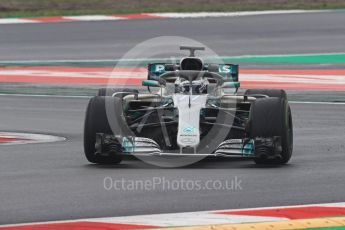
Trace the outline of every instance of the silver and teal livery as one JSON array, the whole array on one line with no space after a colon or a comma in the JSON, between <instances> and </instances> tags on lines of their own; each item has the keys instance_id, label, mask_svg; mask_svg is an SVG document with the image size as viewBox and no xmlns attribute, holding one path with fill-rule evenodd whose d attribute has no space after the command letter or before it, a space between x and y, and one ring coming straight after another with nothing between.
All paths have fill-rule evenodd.
<instances>
[{"instance_id":1,"label":"silver and teal livery","mask_svg":"<svg viewBox=\"0 0 345 230\"><path fill-rule=\"evenodd\" d=\"M165 156L196 156L247 157L253 158L256 163L271 164L282 164L288 162L292 153L293 139L291 110L284 90L252 89L246 90L244 94L239 94L238 90L240 86L238 65L221 63L217 64L204 63L202 59L195 56L195 51L204 49L199 47L181 47L181 49L190 51L190 56L183 58L178 62L170 64L160 63L152 63L148 65L148 79L143 81L142 85L148 88L148 93L141 93L133 89L114 89L100 90L99 95L91 99L87 111L85 124L84 147L86 156L90 162L101 163L108 160L118 162L126 155Z\"/></svg>"}]
</instances>

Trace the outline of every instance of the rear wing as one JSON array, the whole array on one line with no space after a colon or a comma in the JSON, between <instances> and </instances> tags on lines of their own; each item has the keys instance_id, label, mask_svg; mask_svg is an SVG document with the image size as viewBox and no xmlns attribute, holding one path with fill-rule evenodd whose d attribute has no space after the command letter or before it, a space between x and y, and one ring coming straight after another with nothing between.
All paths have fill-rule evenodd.
<instances>
[{"instance_id":1,"label":"rear wing","mask_svg":"<svg viewBox=\"0 0 345 230\"><path fill-rule=\"evenodd\" d=\"M224 81L233 82L238 82L239 80L239 66L234 64L205 64L204 69L204 71L214 72L219 74L224 77ZM149 64L148 65L148 80L158 80L160 76L166 72L171 71L179 70L180 69L178 64L174 65L175 64L155 63L151 63Z\"/></svg>"}]
</instances>

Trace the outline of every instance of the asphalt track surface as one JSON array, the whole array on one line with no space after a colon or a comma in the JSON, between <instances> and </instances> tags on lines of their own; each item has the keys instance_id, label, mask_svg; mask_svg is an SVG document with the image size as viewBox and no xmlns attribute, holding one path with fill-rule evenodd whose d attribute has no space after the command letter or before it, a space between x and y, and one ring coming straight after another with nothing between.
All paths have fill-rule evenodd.
<instances>
[{"instance_id":1,"label":"asphalt track surface","mask_svg":"<svg viewBox=\"0 0 345 230\"><path fill-rule=\"evenodd\" d=\"M131 48L141 42L159 36L182 36L194 39L203 43L220 55L231 56L239 55L278 54L322 53L345 52L344 42L345 38L345 11L333 12L298 14L253 16L222 18L190 19L171 19L101 22L83 22L13 25L0 25L0 60L34 60L67 59L105 59L120 58Z\"/></svg>"},{"instance_id":2,"label":"asphalt track surface","mask_svg":"<svg viewBox=\"0 0 345 230\"><path fill-rule=\"evenodd\" d=\"M89 164L83 156L82 141L82 133L84 113L88 100L79 98L49 98L2 96L1 99L0 130L46 133L67 137L67 141L54 143L1 146L0 189L1 204L0 209L0 223L13 223L74 218L111 216L220 209L316 203L345 201L344 186L345 182L344 153L344 124L345 105L299 104L292 105L295 134L294 154L290 164L280 167L259 167L249 160L207 160L185 168L168 169L154 167L135 160L124 161L120 166L99 166ZM188 180L230 180L236 177L241 180L242 190L209 190L203 191L163 190L161 186L151 191L139 190L135 191L117 190L106 190L103 185L105 177L129 180L150 180L154 177L163 177L169 180L183 179Z\"/></svg>"},{"instance_id":3,"label":"asphalt track surface","mask_svg":"<svg viewBox=\"0 0 345 230\"><path fill-rule=\"evenodd\" d=\"M135 160L125 161L119 166L101 166L89 164L83 156L82 137L84 114L88 98L23 97L13 96L0 96L0 130L45 133L66 137L67 141L54 143L7 146L0 146L0 224L82 218L221 209L301 204L335 202L344 202L345 169L344 165L345 155L344 148L345 104L292 104L295 140L293 157L289 165L278 167L260 167L247 160L207 160L184 168L170 169L158 168ZM176 20L153 20L114 22L70 23L30 25L1 25L0 30L0 60L65 59L86 59L119 57L137 42L160 35L178 35L198 39L217 51L228 55L227 49L232 50L231 55L255 54L344 52L345 30L345 14L341 12L294 15L200 19ZM103 183L105 177L129 180L150 180L154 177L163 177L169 180L230 180L236 177L241 180L241 190L232 191L222 190L166 190L158 189L149 191L141 190L105 190Z\"/></svg>"}]
</instances>

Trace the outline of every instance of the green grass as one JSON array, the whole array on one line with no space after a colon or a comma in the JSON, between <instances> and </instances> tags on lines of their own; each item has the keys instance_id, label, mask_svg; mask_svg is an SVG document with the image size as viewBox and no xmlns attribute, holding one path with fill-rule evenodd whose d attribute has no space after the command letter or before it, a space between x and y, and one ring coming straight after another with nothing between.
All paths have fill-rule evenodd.
<instances>
[{"instance_id":1,"label":"green grass","mask_svg":"<svg viewBox=\"0 0 345 230\"><path fill-rule=\"evenodd\" d=\"M103 14L109 15L116 14L147 13L152 12L198 12L203 11L222 12L245 11L289 9L345 9L345 0L254 0L171 0L167 1L159 0L0 0L0 17L36 17L70 15L81 15L90 14L88 15Z\"/></svg>"}]
</instances>

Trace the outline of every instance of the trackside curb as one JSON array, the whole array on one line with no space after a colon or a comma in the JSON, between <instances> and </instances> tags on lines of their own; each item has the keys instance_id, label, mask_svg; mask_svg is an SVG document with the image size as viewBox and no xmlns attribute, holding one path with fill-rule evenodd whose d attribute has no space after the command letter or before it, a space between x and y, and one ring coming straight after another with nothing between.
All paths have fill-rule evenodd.
<instances>
[{"instance_id":1,"label":"trackside curb","mask_svg":"<svg viewBox=\"0 0 345 230\"><path fill-rule=\"evenodd\" d=\"M253 11L231 12L201 12L179 13L145 13L137 14L115 15L91 15L69 16L40 17L26 18L0 18L0 24L20 24L43 23L72 22L81 21L85 21L89 22L94 21L107 21L130 20L157 19L172 18L195 18L218 17L229 17L252 16L264 15L283 14L293 14L308 13L329 12L333 10L268 10L266 11Z\"/></svg>"},{"instance_id":2,"label":"trackside curb","mask_svg":"<svg viewBox=\"0 0 345 230\"><path fill-rule=\"evenodd\" d=\"M123 230L136 229L157 229L190 230L199 229L203 230L210 229L214 230L223 229L239 230L246 229L297 229L326 228L341 227L345 226L345 202L341 203L316 204L293 206L271 207L260 208L242 209L220 210L178 213L158 214L116 217L97 218L34 223L5 225L0 225L0 230L21 230L44 229L73 229L77 230L82 229L100 229L115 230L119 229Z\"/></svg>"}]
</instances>

